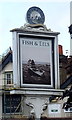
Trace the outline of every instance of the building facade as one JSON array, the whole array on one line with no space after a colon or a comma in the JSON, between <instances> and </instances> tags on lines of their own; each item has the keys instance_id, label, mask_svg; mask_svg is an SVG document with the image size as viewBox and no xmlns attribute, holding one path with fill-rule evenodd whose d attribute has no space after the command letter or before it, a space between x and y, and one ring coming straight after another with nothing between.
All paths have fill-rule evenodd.
<instances>
[{"instance_id":1,"label":"building facade","mask_svg":"<svg viewBox=\"0 0 72 120\"><path fill-rule=\"evenodd\" d=\"M1 100L0 104L1 108L0 110L1 118L10 118L14 117L12 118L16 117L19 118L17 117L23 118L24 116L24 118L29 116L30 115L30 111L33 109L31 108L23 102L23 98L24 100L25 98L22 93L22 91L20 94L20 92L17 94L18 93L14 94L9 93L13 90L15 90L13 82L13 64L12 55L12 51L11 49L3 59L2 62L1 66L2 65L0 73L0 76L2 88L2 94L0 96L0 102ZM44 107L43 110L44 108L44 113L41 115L47 117L47 118L51 118L51 117L55 118L56 116L56 118L69 117L72 115L72 113L68 111L64 111L66 110L62 109L63 103L67 100L66 98L63 100L61 100L57 97L59 96L55 96L52 94L51 96L50 94L48 106L46 110L46 108L47 104L46 103ZM61 89L65 89L70 87L72 82L71 83L72 79L71 75L68 71L68 75L69 77L63 82L61 82ZM61 66L61 64L64 70L64 68L63 59L67 59L63 56L63 58L60 54L60 69L62 69ZM39 98L42 99L42 98L43 97ZM26 111L23 110L26 109ZM65 67L67 64L66 62L66 64ZM68 67L67 68L68 70ZM62 77L62 74L61 75ZM18 88L17 89L18 91Z\"/></svg>"}]
</instances>

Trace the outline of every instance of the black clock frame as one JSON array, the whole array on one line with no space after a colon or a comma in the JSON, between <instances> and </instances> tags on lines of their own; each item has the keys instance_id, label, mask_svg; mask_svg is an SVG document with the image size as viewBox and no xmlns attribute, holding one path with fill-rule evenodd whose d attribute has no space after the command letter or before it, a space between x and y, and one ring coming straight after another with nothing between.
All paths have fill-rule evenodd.
<instances>
[{"instance_id":1,"label":"black clock frame","mask_svg":"<svg viewBox=\"0 0 72 120\"><path fill-rule=\"evenodd\" d=\"M33 22L31 18L30 17L31 13L34 11L38 12L40 14L41 18L38 22L38 25L39 24L43 24L45 20L45 16L42 10L38 7L32 7L28 9L26 16L27 22L30 24L37 24L37 23Z\"/></svg>"}]
</instances>

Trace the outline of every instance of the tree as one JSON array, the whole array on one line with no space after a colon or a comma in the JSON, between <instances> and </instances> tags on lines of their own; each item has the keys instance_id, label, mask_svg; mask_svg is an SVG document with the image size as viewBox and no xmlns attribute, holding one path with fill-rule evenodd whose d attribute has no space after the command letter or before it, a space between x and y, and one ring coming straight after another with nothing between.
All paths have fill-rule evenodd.
<instances>
[{"instance_id":1,"label":"tree","mask_svg":"<svg viewBox=\"0 0 72 120\"><path fill-rule=\"evenodd\" d=\"M69 110L67 109L71 107L72 107L72 85L71 88L69 90L65 90L63 93L63 95L61 99L65 99L63 98L68 97L67 101L63 104L63 109Z\"/></svg>"}]
</instances>

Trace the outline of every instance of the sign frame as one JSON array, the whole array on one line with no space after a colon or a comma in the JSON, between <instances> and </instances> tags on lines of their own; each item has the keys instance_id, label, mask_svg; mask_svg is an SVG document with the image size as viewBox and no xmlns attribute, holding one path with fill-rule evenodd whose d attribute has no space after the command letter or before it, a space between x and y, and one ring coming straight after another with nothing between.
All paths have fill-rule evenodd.
<instances>
[{"instance_id":1,"label":"sign frame","mask_svg":"<svg viewBox=\"0 0 72 120\"><path fill-rule=\"evenodd\" d=\"M59 71L58 66L59 68L58 59L58 50L57 45L58 47L57 43L58 45L58 40L57 35L60 33L48 34L43 34L45 33L41 34L40 33L38 34L34 33L36 32L32 33L31 31L29 32L24 32L26 31L21 32L13 31L13 51L15 51L13 55L13 66L14 80L14 85L15 87L26 88L42 88L46 89L44 88L53 89L59 88L59 73L58 73ZM40 84L22 84L21 75L21 63L20 56L21 58L20 49L20 39L24 37L37 38L41 40L42 38L48 40L50 40L52 44L52 72L53 70L52 76L53 74L52 78L53 80L51 84L52 85Z\"/></svg>"}]
</instances>

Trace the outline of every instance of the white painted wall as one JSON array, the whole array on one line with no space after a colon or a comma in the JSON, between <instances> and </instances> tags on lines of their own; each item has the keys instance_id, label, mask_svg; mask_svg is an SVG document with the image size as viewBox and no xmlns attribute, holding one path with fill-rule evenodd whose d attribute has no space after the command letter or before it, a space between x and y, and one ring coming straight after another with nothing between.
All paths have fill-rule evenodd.
<instances>
[{"instance_id":1,"label":"white painted wall","mask_svg":"<svg viewBox=\"0 0 72 120\"><path fill-rule=\"evenodd\" d=\"M4 81L3 77L4 79L3 73L9 71L13 71L13 65L14 64L10 63L6 65L4 69L0 72L0 120L1 120L2 116L2 89L1 91L3 84L4 86Z\"/></svg>"},{"instance_id":2,"label":"white painted wall","mask_svg":"<svg viewBox=\"0 0 72 120\"><path fill-rule=\"evenodd\" d=\"M2 96L0 94L0 120L1 120L2 116Z\"/></svg>"},{"instance_id":3,"label":"white painted wall","mask_svg":"<svg viewBox=\"0 0 72 120\"><path fill-rule=\"evenodd\" d=\"M0 89L2 89L2 70L0 73Z\"/></svg>"},{"instance_id":4,"label":"white painted wall","mask_svg":"<svg viewBox=\"0 0 72 120\"><path fill-rule=\"evenodd\" d=\"M7 64L3 70L3 72L9 71L13 71L13 63L8 63L10 64Z\"/></svg>"},{"instance_id":5,"label":"white painted wall","mask_svg":"<svg viewBox=\"0 0 72 120\"><path fill-rule=\"evenodd\" d=\"M48 111L49 117L61 117L61 104L60 104L54 103L56 104L49 104L48 107Z\"/></svg>"},{"instance_id":6,"label":"white painted wall","mask_svg":"<svg viewBox=\"0 0 72 120\"><path fill-rule=\"evenodd\" d=\"M6 72L13 71L13 63L9 63L9 65L8 63L2 71L0 77L2 79L2 83L1 81L2 85L4 85L4 73Z\"/></svg>"}]
</instances>

